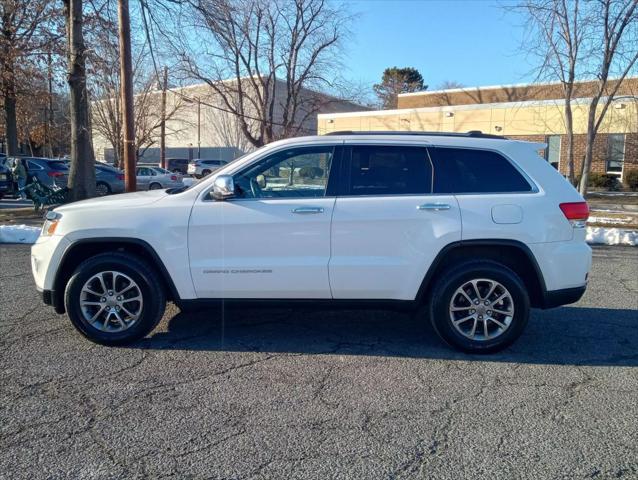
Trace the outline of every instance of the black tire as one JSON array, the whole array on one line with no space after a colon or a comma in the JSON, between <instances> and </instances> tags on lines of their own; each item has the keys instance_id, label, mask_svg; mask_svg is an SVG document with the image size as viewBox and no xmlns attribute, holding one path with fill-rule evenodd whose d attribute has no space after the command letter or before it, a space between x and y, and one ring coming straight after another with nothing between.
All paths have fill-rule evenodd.
<instances>
[{"instance_id":1,"label":"black tire","mask_svg":"<svg viewBox=\"0 0 638 480\"><path fill-rule=\"evenodd\" d=\"M433 327L439 336L448 344L467 353L493 353L501 350L512 344L522 333L528 321L530 308L530 301L525 285L518 275L506 266L492 261L471 261L454 266L441 274L432 291L429 304L429 316ZM465 336L454 327L450 311L450 306L456 291L465 284L473 279L488 279L499 283L508 290L513 304L514 314L508 327L494 338L474 340ZM488 322L489 328L501 328Z\"/></svg>"},{"instance_id":2,"label":"black tire","mask_svg":"<svg viewBox=\"0 0 638 480\"><path fill-rule=\"evenodd\" d=\"M204 169L202 172L202 176L204 177L209 175L213 172L212 171L208 169Z\"/></svg>"},{"instance_id":3,"label":"black tire","mask_svg":"<svg viewBox=\"0 0 638 480\"><path fill-rule=\"evenodd\" d=\"M112 193L110 186L107 183L100 181L96 183L96 195L99 196L104 196L108 195Z\"/></svg>"},{"instance_id":4,"label":"black tire","mask_svg":"<svg viewBox=\"0 0 638 480\"><path fill-rule=\"evenodd\" d=\"M126 253L112 252L97 255L81 263L70 278L66 286L64 299L66 311L74 327L84 336L93 342L105 345L123 345L133 342L142 338L152 331L163 316L166 302L165 295L160 278L153 268L140 258ZM91 277L101 272L114 270L123 273L133 279L138 285L142 295L143 305L140 316L135 323L125 330L120 332L104 332L93 326L85 319L80 306L80 297L83 286Z\"/></svg>"},{"instance_id":5,"label":"black tire","mask_svg":"<svg viewBox=\"0 0 638 480\"><path fill-rule=\"evenodd\" d=\"M149 184L149 190L154 190L163 188L162 187L162 185L156 182Z\"/></svg>"}]
</instances>

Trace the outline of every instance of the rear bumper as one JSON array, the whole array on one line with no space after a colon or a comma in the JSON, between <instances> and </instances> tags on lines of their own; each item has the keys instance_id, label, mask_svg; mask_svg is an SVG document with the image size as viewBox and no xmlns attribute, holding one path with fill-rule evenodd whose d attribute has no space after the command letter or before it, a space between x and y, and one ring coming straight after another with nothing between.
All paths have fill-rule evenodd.
<instances>
[{"instance_id":1,"label":"rear bumper","mask_svg":"<svg viewBox=\"0 0 638 480\"><path fill-rule=\"evenodd\" d=\"M546 309L553 308L574 303L581 299L586 290L587 284L580 287L546 291L544 294L542 309Z\"/></svg>"}]
</instances>

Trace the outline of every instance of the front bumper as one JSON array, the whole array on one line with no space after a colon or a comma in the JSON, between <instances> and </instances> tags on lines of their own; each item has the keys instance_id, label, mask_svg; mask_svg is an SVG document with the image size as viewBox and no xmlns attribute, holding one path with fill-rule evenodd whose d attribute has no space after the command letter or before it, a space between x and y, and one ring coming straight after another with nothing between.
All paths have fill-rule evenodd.
<instances>
[{"instance_id":1,"label":"front bumper","mask_svg":"<svg viewBox=\"0 0 638 480\"><path fill-rule=\"evenodd\" d=\"M55 236L40 236L31 248L31 262L32 272L36 286L39 291L43 291L52 290L56 274L65 250L70 245L70 241L66 237L53 235Z\"/></svg>"}]
</instances>

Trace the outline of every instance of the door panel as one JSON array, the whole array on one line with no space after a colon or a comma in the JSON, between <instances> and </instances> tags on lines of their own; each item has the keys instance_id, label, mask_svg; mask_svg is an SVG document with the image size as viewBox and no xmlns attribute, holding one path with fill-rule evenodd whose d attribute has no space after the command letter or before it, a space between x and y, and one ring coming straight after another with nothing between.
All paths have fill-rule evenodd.
<instances>
[{"instance_id":1,"label":"door panel","mask_svg":"<svg viewBox=\"0 0 638 480\"><path fill-rule=\"evenodd\" d=\"M234 200L219 202L198 202L194 207L191 215L189 231L189 249L192 277L198 298L331 298L328 276L328 263L330 255L330 222L335 202L335 198L312 198L308 199L266 199Z\"/></svg>"},{"instance_id":2,"label":"door panel","mask_svg":"<svg viewBox=\"0 0 638 480\"><path fill-rule=\"evenodd\" d=\"M435 257L444 246L461 238L461 219L458 203L453 195L432 195L433 171L427 149L422 145L397 144L393 145L353 144L348 149L340 195L337 199L331 229L331 257L329 269L333 297L337 299L386 299L409 300L414 299L425 275Z\"/></svg>"},{"instance_id":3,"label":"door panel","mask_svg":"<svg viewBox=\"0 0 638 480\"><path fill-rule=\"evenodd\" d=\"M461 238L461 219L458 204L453 195L416 195L412 196L355 197L337 198L332 225L332 253L329 270L333 297L337 299L388 299L413 300L429 267L436 256L444 246Z\"/></svg>"},{"instance_id":4,"label":"door panel","mask_svg":"<svg viewBox=\"0 0 638 480\"><path fill-rule=\"evenodd\" d=\"M336 145L316 145L287 148L277 151L253 163L234 175L235 198L222 202L202 201L195 203L190 220L189 243L191 270L195 289L199 298L331 298L328 270L330 254L330 226L335 200L334 195L327 196Z\"/></svg>"}]
</instances>

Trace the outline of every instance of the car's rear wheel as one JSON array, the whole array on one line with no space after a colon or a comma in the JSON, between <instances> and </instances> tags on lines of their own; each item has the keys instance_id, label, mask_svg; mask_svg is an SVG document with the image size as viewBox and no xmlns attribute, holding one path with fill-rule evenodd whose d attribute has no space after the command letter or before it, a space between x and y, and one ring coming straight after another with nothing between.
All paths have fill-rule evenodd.
<instances>
[{"instance_id":1,"label":"car's rear wheel","mask_svg":"<svg viewBox=\"0 0 638 480\"><path fill-rule=\"evenodd\" d=\"M65 291L65 306L71 322L80 333L94 342L107 345L118 345L130 343L147 335L157 324L163 315L165 307L165 296L160 279L154 269L141 259L133 255L122 253L106 253L94 256L79 265L68 282Z\"/></svg>"},{"instance_id":2,"label":"car's rear wheel","mask_svg":"<svg viewBox=\"0 0 638 480\"><path fill-rule=\"evenodd\" d=\"M154 190L163 188L162 187L162 185L158 183L151 183L149 186L149 190Z\"/></svg>"},{"instance_id":3,"label":"car's rear wheel","mask_svg":"<svg viewBox=\"0 0 638 480\"><path fill-rule=\"evenodd\" d=\"M467 353L490 353L498 351L512 344L522 333L529 317L530 303L524 283L517 274L505 266L492 261L474 261L458 265L440 275L440 280L435 284L430 301L430 321L441 338L449 344Z\"/></svg>"},{"instance_id":4,"label":"car's rear wheel","mask_svg":"<svg viewBox=\"0 0 638 480\"><path fill-rule=\"evenodd\" d=\"M105 196L110 194L111 192L110 186L107 183L99 181L101 182L97 182L96 187L96 195L99 196Z\"/></svg>"},{"instance_id":5,"label":"car's rear wheel","mask_svg":"<svg viewBox=\"0 0 638 480\"><path fill-rule=\"evenodd\" d=\"M205 176L203 177L210 175L212 173L211 170L207 169L204 169L202 172L202 176Z\"/></svg>"}]
</instances>

